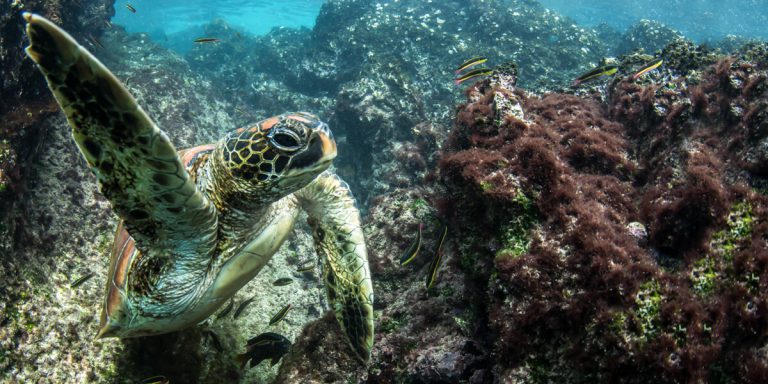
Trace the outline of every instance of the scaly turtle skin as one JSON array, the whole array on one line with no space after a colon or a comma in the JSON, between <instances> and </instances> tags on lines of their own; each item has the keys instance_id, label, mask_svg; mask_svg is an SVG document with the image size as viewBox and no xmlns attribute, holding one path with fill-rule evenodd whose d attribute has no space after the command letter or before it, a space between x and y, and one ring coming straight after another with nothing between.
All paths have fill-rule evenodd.
<instances>
[{"instance_id":1,"label":"scaly turtle skin","mask_svg":"<svg viewBox=\"0 0 768 384\"><path fill-rule=\"evenodd\" d=\"M30 42L27 53L39 66L71 126L74 139L98 181L99 187L122 220L117 231L111 258L99 337L132 337L167 333L195 324L208 317L260 271L287 238L301 209L307 211L318 253L323 256L327 294L334 311L356 354L367 362L373 342L373 294L365 244L358 211L347 184L327 169L336 155L336 145L328 126L309 113L289 113L263 120L253 126L232 131L216 143L176 152L166 135L152 121L110 71L63 30L38 15L24 13Z\"/></svg>"}]
</instances>

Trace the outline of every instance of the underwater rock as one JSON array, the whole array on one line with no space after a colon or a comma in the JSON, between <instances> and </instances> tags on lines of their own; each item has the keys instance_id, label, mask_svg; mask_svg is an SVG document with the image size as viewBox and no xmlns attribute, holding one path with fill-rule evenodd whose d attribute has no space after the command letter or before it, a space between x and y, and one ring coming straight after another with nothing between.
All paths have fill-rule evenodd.
<instances>
[{"instance_id":1,"label":"underwater rock","mask_svg":"<svg viewBox=\"0 0 768 384\"><path fill-rule=\"evenodd\" d=\"M651 20L643 19L629 27L625 33L621 41L616 47L618 54L629 53L636 50L642 50L648 54L652 54L656 51L661 49L674 40L683 38L681 33L659 22Z\"/></svg>"},{"instance_id":2,"label":"underwater rock","mask_svg":"<svg viewBox=\"0 0 768 384\"><path fill-rule=\"evenodd\" d=\"M757 383L768 379L768 361L761 351L766 345L763 307L767 309L768 247L764 240L768 227L761 224L768 212L762 151L765 142L764 103L766 66L762 60L749 61L743 56L717 59L699 47L673 42L665 48L672 65L632 82L623 71L611 83L605 103L559 94L532 96L519 91L488 86L490 78L469 91L467 103L461 105L439 169L446 188L439 212L452 223L454 235L463 239L457 258L472 257L474 278L488 283L488 325L497 341L488 347L508 360L493 362L498 381L541 379L560 382L738 381ZM499 112L521 105L524 118L498 118ZM630 69L633 57L625 57L620 65Z\"/></svg>"},{"instance_id":3,"label":"underwater rock","mask_svg":"<svg viewBox=\"0 0 768 384\"><path fill-rule=\"evenodd\" d=\"M370 366L354 361L326 301L319 271L295 272L300 266L315 264L312 240L302 226L259 276L239 293L235 303L259 295L236 320L230 314L177 334L119 342L91 340L100 308L105 262L115 220L71 141L66 123L39 80L11 78L13 84L34 84L42 104L16 104L6 117L17 123L30 159L11 222L20 230L2 233L0 267L0 382L133 382L162 373L175 382L531 382L767 382L768 212L768 59L766 44L753 42L724 58L655 23L640 23L630 34L645 51L615 58L620 70L614 79L575 94L551 93L597 63L622 36L611 30L586 31L531 1L428 2L409 0L381 4L370 0L327 0L313 30L276 29L262 38L245 35L217 20L206 28L221 38L220 43L196 46L184 58L158 47L145 34L127 35L119 27L98 36L107 49L88 46L116 73L179 147L215 140L221 131L290 109L308 109L331 121L341 155L336 165L367 209L364 224L375 288L376 336ZM295 343L277 368L263 363L243 373L232 358L243 351L244 340L268 330L279 331ZM465 83L463 95L451 83L454 65L475 54L487 55L497 74ZM449 229L435 287L423 289L442 221ZM422 251L410 264L400 267L399 258L413 240L419 225L424 224ZM659 51L666 64L634 81L627 78ZM271 330L267 324L289 295L294 309ZM94 278L72 289L72 281L92 271ZM277 288L272 282L287 276L296 283ZM206 334L216 333L223 353ZM19 73L37 73L22 62Z\"/></svg>"},{"instance_id":4,"label":"underwater rock","mask_svg":"<svg viewBox=\"0 0 768 384\"><path fill-rule=\"evenodd\" d=\"M324 3L313 31L275 29L265 36L254 38L240 33L218 21L205 28L222 39L220 43L196 46L187 56L194 68L210 74L217 87L237 101L237 108L257 115L280 113L279 108L312 110L328 120L344 146L336 163L340 173L356 190L363 205L378 194L404 187L404 179L387 181L377 176L388 173L392 163L385 150L402 141L414 141L411 129L418 124L430 123L435 127L446 127L452 116L452 106L459 100L452 79L452 67L471 56L481 54L490 58L491 68L514 59L520 66L520 84L541 89L560 87L607 53L607 48L593 32L576 26L566 19L532 1L474 1L460 6L451 2L428 2L412 0L380 3L370 0L333 0Z\"/></svg>"}]
</instances>

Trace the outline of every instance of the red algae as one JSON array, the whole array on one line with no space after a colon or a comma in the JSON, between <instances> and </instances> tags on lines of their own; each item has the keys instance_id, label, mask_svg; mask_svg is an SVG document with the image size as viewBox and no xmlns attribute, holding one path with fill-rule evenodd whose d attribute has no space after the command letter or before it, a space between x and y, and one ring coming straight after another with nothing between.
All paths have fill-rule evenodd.
<instances>
[{"instance_id":1,"label":"red algae","mask_svg":"<svg viewBox=\"0 0 768 384\"><path fill-rule=\"evenodd\" d=\"M607 104L570 95L522 96L519 90L501 90L490 79L468 92L469 102L458 107L456 122L439 165L440 177L447 190L439 212L453 224L454 234L467 243L459 257L493 260L493 267L486 272L489 296L487 325L494 334L493 351L500 357L496 367L502 381L522 367L536 367L545 377L608 382L699 382L737 378L746 382L763 382L768 374L768 365L758 349L765 345L768 328L768 267L766 210L768 201L749 184L764 174L768 158L758 143L766 140L765 74L735 58L727 58L703 69L703 82L687 85L685 76L676 78L673 87L659 84L644 85L622 81L614 82ZM499 230L521 213L521 195L529 199L536 211L533 223L512 234ZM487 245L505 241L503 235L528 237L529 243L521 253L512 253ZM518 118L498 119L508 105L519 106ZM647 240L629 230L638 226L647 229Z\"/></svg>"}]
</instances>

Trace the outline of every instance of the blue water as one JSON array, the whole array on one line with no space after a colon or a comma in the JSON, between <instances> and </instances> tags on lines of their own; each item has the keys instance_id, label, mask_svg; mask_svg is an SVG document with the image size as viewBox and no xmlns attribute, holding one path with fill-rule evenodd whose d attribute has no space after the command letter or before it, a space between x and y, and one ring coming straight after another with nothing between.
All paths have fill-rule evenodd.
<instances>
[{"instance_id":1,"label":"blue water","mask_svg":"<svg viewBox=\"0 0 768 384\"><path fill-rule=\"evenodd\" d=\"M313 27L323 0L285 0L279 1L251 0L135 0L129 2L138 12L130 13L123 2L115 2L116 14L112 22L123 26L130 32L147 32L159 43L183 51L191 46L191 40L202 35L204 25L220 18L234 28L251 34L262 35L277 27ZM540 0L541 4L585 26L595 26L604 22L622 33L634 23L642 19L657 20L681 32L686 36L698 42L718 41L728 35L737 35L748 38L768 39L768 0L555 0ZM382 0L378 3L388 3Z\"/></svg>"},{"instance_id":2,"label":"blue water","mask_svg":"<svg viewBox=\"0 0 768 384\"><path fill-rule=\"evenodd\" d=\"M174 40L184 40L191 46L191 37L201 37L203 26L217 19L221 19L237 30L257 35L265 34L275 27L312 28L324 0L285 0L279 1L249 0L133 0L128 2L137 11L133 13L127 9L125 1L116 1L115 6L116 13L112 21L125 27L128 32L135 33L139 32L148 33L159 43L179 49L178 45L173 43Z\"/></svg>"},{"instance_id":3,"label":"blue water","mask_svg":"<svg viewBox=\"0 0 768 384\"><path fill-rule=\"evenodd\" d=\"M541 4L557 12L570 17L580 24L587 26L594 26L605 22L623 33L632 24L642 19L648 19L661 22L681 32L687 37L699 42L716 41L728 35L737 35L748 38L768 39L768 0L580 0L540 0Z\"/></svg>"}]
</instances>

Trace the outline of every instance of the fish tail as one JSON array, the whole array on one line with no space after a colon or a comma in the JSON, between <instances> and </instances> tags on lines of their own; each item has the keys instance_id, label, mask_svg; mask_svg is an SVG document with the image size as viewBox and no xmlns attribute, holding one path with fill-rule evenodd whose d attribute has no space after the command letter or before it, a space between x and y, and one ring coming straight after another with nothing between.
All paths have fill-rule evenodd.
<instances>
[{"instance_id":1,"label":"fish tail","mask_svg":"<svg viewBox=\"0 0 768 384\"><path fill-rule=\"evenodd\" d=\"M242 354L238 354L235 358L235 360L238 364L239 365L241 370L244 369L249 359L247 355L247 352Z\"/></svg>"}]
</instances>

